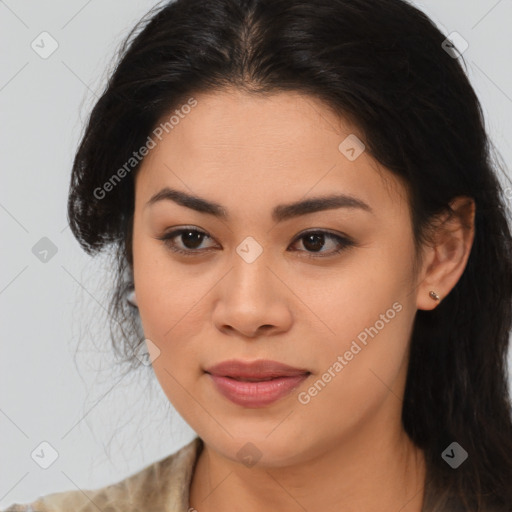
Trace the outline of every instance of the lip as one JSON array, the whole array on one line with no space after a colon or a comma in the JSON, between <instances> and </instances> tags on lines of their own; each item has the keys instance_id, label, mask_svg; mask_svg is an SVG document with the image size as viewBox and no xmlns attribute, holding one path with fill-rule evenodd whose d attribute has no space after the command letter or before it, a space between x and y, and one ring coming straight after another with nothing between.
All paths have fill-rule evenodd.
<instances>
[{"instance_id":1,"label":"lip","mask_svg":"<svg viewBox=\"0 0 512 512\"><path fill-rule=\"evenodd\" d=\"M222 395L238 405L249 407L262 407L268 405L285 396L304 381L311 373L307 369L297 368L274 361L268 360L259 360L248 362L237 360L228 360L210 367L205 370L213 382L216 388Z\"/></svg>"},{"instance_id":2,"label":"lip","mask_svg":"<svg viewBox=\"0 0 512 512\"><path fill-rule=\"evenodd\" d=\"M236 378L256 379L260 380L277 377L290 377L310 373L309 370L302 368L296 368L276 361L268 360L256 360L252 361L232 360L227 360L207 368L205 371L213 375Z\"/></svg>"}]
</instances>

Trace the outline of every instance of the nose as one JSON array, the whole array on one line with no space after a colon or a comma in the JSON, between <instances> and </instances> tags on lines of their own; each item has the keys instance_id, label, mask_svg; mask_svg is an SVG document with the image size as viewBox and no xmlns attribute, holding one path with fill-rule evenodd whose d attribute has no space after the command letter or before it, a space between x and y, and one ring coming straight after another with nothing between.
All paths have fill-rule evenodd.
<instances>
[{"instance_id":1,"label":"nose","mask_svg":"<svg viewBox=\"0 0 512 512\"><path fill-rule=\"evenodd\" d=\"M215 289L217 295L213 315L213 321L215 326L224 333L233 335L237 333L245 338L254 338L265 335L271 335L287 331L291 326L293 319L291 300L293 294L263 254L258 258L250 263L237 256L233 258L233 267Z\"/></svg>"}]
</instances>

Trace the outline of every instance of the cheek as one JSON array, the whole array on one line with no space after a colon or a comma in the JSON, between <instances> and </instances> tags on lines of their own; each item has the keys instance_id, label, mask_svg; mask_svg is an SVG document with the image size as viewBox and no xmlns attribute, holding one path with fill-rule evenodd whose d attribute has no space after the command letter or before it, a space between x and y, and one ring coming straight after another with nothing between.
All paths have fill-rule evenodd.
<instances>
[{"instance_id":1,"label":"cheek","mask_svg":"<svg viewBox=\"0 0 512 512\"><path fill-rule=\"evenodd\" d=\"M199 368L200 352L195 341L208 337L204 332L206 324L205 319L207 302L204 297L209 288L207 276L193 275L199 268L186 270L172 259L161 247L161 242L143 236L139 237L134 232L134 280L140 317L145 338L150 340L156 347L157 358L153 360L153 368L165 391L176 385L171 375L184 382L194 379Z\"/></svg>"},{"instance_id":2,"label":"cheek","mask_svg":"<svg viewBox=\"0 0 512 512\"><path fill-rule=\"evenodd\" d=\"M365 399L388 386L393 386L406 361L410 337L416 311L415 304L415 294L411 293L412 280L412 247L407 243L403 245L390 244L363 250L364 254L354 260L350 268L340 271L339 278L330 282L331 292L323 295L315 294L316 300L310 303L312 310L318 311L325 324L329 327L321 343L323 368L319 368L320 375L330 368L338 375L345 375L342 379L333 379L329 387L343 389L343 391L360 398L365 394ZM341 355L343 369L336 365L338 372L332 369Z\"/></svg>"},{"instance_id":3,"label":"cheek","mask_svg":"<svg viewBox=\"0 0 512 512\"><path fill-rule=\"evenodd\" d=\"M200 300L205 288L199 286L195 280L189 278L166 258L154 255L162 253L158 248L151 251L149 247L139 246L134 252L134 278L140 317L146 342L147 349L150 354L154 373L165 395L183 417L192 422L198 412L194 407L189 393L195 394L194 384L200 374L200 352L192 340L205 338L201 331L204 325L203 306Z\"/></svg>"},{"instance_id":4,"label":"cheek","mask_svg":"<svg viewBox=\"0 0 512 512\"><path fill-rule=\"evenodd\" d=\"M136 281L137 299L142 326L146 337L153 340L163 352L179 349L179 345L186 345L183 342L194 337L204 321L204 306L200 301L205 292L204 286L200 286L198 282L183 275L178 272L171 272L167 269L155 265L145 269L139 273Z\"/></svg>"},{"instance_id":5,"label":"cheek","mask_svg":"<svg viewBox=\"0 0 512 512\"><path fill-rule=\"evenodd\" d=\"M334 309L326 319L334 333L324 339L322 351L322 367L318 369L320 373L330 370L345 376L343 386L354 391L360 388L360 393L369 384L376 383L376 376L381 376L384 382L392 383L404 362L406 355L415 311L408 304L400 300L392 300L400 295L387 294L381 290L370 295L361 294L355 295L345 309Z\"/></svg>"},{"instance_id":6,"label":"cheek","mask_svg":"<svg viewBox=\"0 0 512 512\"><path fill-rule=\"evenodd\" d=\"M161 255L162 251L155 243L159 241L148 240L144 235L138 235L137 230L134 231L133 252L134 257L133 274L139 312L145 337L153 342L160 351L165 351L166 344L162 343L171 332L181 309L186 302L182 294L175 291L182 289L186 294L190 288L181 286L179 273L171 279L164 260Z\"/></svg>"},{"instance_id":7,"label":"cheek","mask_svg":"<svg viewBox=\"0 0 512 512\"><path fill-rule=\"evenodd\" d=\"M382 411L385 403L389 419L400 408L407 367L408 346L416 308L400 296L398 285L390 279L387 283L382 282L373 290L360 289L347 300L345 292L352 287L346 283L345 289L331 300L338 298L344 309L329 304L329 312L324 308L325 319L335 332L318 341L316 356L320 361L316 374L307 387L301 389L302 394L297 397L301 421L310 428L320 432L319 436L326 439L336 436L342 436L368 422Z\"/></svg>"},{"instance_id":8,"label":"cheek","mask_svg":"<svg viewBox=\"0 0 512 512\"><path fill-rule=\"evenodd\" d=\"M171 328L174 322L183 315L188 303L199 293L195 289L194 280L190 280L185 273L177 265L166 252L161 241L152 238L145 234L140 234L135 228L133 245L134 267L134 281L141 319L147 335L151 333L160 337Z\"/></svg>"}]
</instances>

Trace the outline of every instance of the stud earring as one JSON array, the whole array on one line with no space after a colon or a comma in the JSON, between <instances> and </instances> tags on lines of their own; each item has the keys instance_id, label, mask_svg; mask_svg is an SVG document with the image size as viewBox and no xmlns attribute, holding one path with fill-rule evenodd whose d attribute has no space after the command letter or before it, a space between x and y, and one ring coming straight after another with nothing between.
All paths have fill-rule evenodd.
<instances>
[{"instance_id":1,"label":"stud earring","mask_svg":"<svg viewBox=\"0 0 512 512\"><path fill-rule=\"evenodd\" d=\"M436 301L440 301L440 296L433 290L429 292L429 296L434 300Z\"/></svg>"}]
</instances>

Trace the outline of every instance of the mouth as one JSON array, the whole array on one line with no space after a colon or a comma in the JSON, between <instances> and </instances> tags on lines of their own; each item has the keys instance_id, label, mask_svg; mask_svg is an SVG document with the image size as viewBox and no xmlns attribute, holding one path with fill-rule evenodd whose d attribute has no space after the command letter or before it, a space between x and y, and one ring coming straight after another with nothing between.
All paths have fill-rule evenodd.
<instances>
[{"instance_id":1,"label":"mouth","mask_svg":"<svg viewBox=\"0 0 512 512\"><path fill-rule=\"evenodd\" d=\"M221 395L237 405L245 407L261 407L266 406L284 397L308 378L311 372L305 369L297 368L273 361L259 360L248 362L230 360L211 367L204 371L214 384L216 389Z\"/></svg>"}]
</instances>

